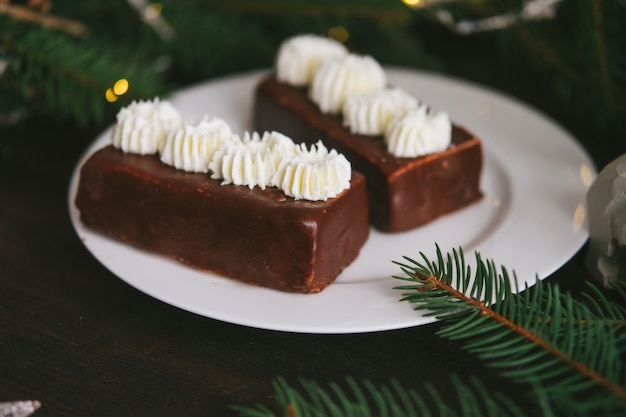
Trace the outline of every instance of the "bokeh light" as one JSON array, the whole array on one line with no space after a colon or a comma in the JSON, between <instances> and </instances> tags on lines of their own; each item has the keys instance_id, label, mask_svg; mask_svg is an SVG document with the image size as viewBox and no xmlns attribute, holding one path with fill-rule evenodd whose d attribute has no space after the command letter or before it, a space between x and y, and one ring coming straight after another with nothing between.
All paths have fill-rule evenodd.
<instances>
[{"instance_id":1,"label":"bokeh light","mask_svg":"<svg viewBox=\"0 0 626 417\"><path fill-rule=\"evenodd\" d=\"M122 78L118 80L114 83L113 87L107 89L105 93L105 97L107 101L112 103L117 101L119 96L126 94L129 88L129 83L127 79Z\"/></svg>"},{"instance_id":2,"label":"bokeh light","mask_svg":"<svg viewBox=\"0 0 626 417\"><path fill-rule=\"evenodd\" d=\"M116 102L118 98L116 94L114 93L112 88L108 88L105 93L105 97L108 102Z\"/></svg>"},{"instance_id":3,"label":"bokeh light","mask_svg":"<svg viewBox=\"0 0 626 417\"><path fill-rule=\"evenodd\" d=\"M113 92L118 96L125 94L128 91L129 85L128 81L125 79L120 79L114 84L113 88Z\"/></svg>"},{"instance_id":4,"label":"bokeh light","mask_svg":"<svg viewBox=\"0 0 626 417\"><path fill-rule=\"evenodd\" d=\"M342 26L334 26L328 30L328 37L337 41L337 42L344 43L348 40L349 36L349 34L346 28Z\"/></svg>"},{"instance_id":5,"label":"bokeh light","mask_svg":"<svg viewBox=\"0 0 626 417\"><path fill-rule=\"evenodd\" d=\"M146 19L152 19L156 18L161 15L163 9L163 5L160 3L150 3L145 7L144 11L144 15Z\"/></svg>"},{"instance_id":6,"label":"bokeh light","mask_svg":"<svg viewBox=\"0 0 626 417\"><path fill-rule=\"evenodd\" d=\"M418 6L421 1L422 0L401 0L403 3L410 7L414 7Z\"/></svg>"}]
</instances>

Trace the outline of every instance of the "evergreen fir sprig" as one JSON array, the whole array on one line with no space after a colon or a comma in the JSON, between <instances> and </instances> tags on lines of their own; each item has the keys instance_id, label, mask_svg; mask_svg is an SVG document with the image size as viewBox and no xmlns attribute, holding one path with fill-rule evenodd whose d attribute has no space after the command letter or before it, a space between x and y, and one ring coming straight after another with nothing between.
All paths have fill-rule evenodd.
<instances>
[{"instance_id":1,"label":"evergreen fir sprig","mask_svg":"<svg viewBox=\"0 0 626 417\"><path fill-rule=\"evenodd\" d=\"M567 411L579 415L588 415L593 412L602 413L626 412L626 379L622 345L624 338L624 307L610 302L604 297L596 297L590 307L566 293L559 292L558 286L549 286L538 279L533 288L514 293L515 276L511 277L505 268L497 269L493 261L485 261L477 253L475 274L466 264L462 250L445 255L437 248L437 261L431 261L422 254L424 263L405 257L406 263L399 263L406 276L395 277L413 284L396 287L406 292L402 299L411 303L418 309L428 310L445 323L439 332L440 336L454 340L462 340L466 350L485 360L487 365L499 369L502 376L516 382L540 386L556 409ZM583 406L575 399L586 398Z\"/></svg>"},{"instance_id":2,"label":"evergreen fir sprig","mask_svg":"<svg viewBox=\"0 0 626 417\"><path fill-rule=\"evenodd\" d=\"M34 113L54 115L57 120L72 119L83 125L91 123L100 123L114 115L118 108L134 99L150 97L168 91L161 75L145 61L135 61L130 57L103 44L99 47L86 38L61 34L51 37L49 31L43 28L35 28L0 16L1 33L0 40L0 57L7 61L8 65L0 80L0 116L23 108ZM121 78L132 80L131 90L117 103L113 104L105 101L105 91Z\"/></svg>"},{"instance_id":3,"label":"evergreen fir sprig","mask_svg":"<svg viewBox=\"0 0 626 417\"><path fill-rule=\"evenodd\" d=\"M444 400L438 390L429 384L424 387L428 394L424 395L413 389L407 389L395 380L386 385L378 386L369 380L358 381L348 376L343 383L332 382L324 386L306 379L300 379L297 384L292 384L282 377L278 377L272 384L275 393L276 409L272 409L264 405L248 406L237 405L232 407L242 417L423 417L445 416L476 417L528 416L525 412L509 398L499 393L488 390L478 379L472 378L467 384L455 376L451 376L450 385L456 394L456 402L461 405L461 413L457 412L453 404Z\"/></svg>"},{"instance_id":4,"label":"evergreen fir sprig","mask_svg":"<svg viewBox=\"0 0 626 417\"><path fill-rule=\"evenodd\" d=\"M80 22L58 16L56 16L36 10L32 10L26 7L16 5L12 5L8 3L0 3L0 13L8 16L18 21L27 22L39 25L42 27L62 31L77 36L84 36L88 29Z\"/></svg>"},{"instance_id":5,"label":"evergreen fir sprig","mask_svg":"<svg viewBox=\"0 0 626 417\"><path fill-rule=\"evenodd\" d=\"M167 23L170 35L164 38L151 22L145 12L152 3L146 3L146 9L132 7L127 0L112 0L105 3L58 0L48 10L40 11L11 4L0 11L0 124L19 113L55 120L72 119L83 125L100 125L111 122L117 110L134 99L148 99L168 93L174 85L181 87L223 75L271 67L278 47L285 38L300 33L326 34L333 28L350 34L347 44L351 49L376 56L384 63L433 68L437 61L423 53L408 28L411 11L399 2L390 3L380 0L333 2L279 0L268 2L217 2L164 0L158 3L158 13L151 7L151 15ZM116 103L105 100L105 93L119 77L129 80L130 89Z\"/></svg>"}]
</instances>

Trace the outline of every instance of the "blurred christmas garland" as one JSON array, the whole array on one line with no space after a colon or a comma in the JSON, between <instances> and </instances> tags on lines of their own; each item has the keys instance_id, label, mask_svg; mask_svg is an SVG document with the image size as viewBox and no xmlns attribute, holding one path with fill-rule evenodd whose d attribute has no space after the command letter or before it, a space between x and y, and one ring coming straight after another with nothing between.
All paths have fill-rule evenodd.
<instances>
[{"instance_id":1,"label":"blurred christmas garland","mask_svg":"<svg viewBox=\"0 0 626 417\"><path fill-rule=\"evenodd\" d=\"M277 46L285 37L304 32L323 33L345 42L351 49L374 56L383 63L447 72L444 48L439 48L441 37L446 37L448 45L472 43L475 48L486 50L493 61L506 60L526 69L528 76L542 78L550 89L555 102L588 131L619 138L626 130L626 41L622 26L626 16L626 0L277 0L165 0L158 2L143 0L79 1L65 0L0 0L0 123L35 115L55 120L72 120L84 126L109 123L118 109L132 100L163 95L180 86L230 73L271 66Z\"/></svg>"}]
</instances>

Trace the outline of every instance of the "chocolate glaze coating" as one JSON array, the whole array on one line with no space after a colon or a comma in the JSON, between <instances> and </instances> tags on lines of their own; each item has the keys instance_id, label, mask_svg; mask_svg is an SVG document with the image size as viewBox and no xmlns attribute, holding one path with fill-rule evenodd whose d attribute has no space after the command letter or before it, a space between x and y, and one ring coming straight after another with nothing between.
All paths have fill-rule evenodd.
<instances>
[{"instance_id":1,"label":"chocolate glaze coating","mask_svg":"<svg viewBox=\"0 0 626 417\"><path fill-rule=\"evenodd\" d=\"M278 82L272 74L259 84L255 92L254 117L254 128L259 131L279 131L299 142L314 143L321 138L328 148L335 148L349 159L353 169L366 176L370 208L371 223L380 230L390 232L406 231L420 226L479 200L483 196L479 186L483 162L481 141L461 126L452 125L452 146L444 152L417 158L398 158L389 153L382 137L353 134L343 126L340 117L322 113L308 97L305 89Z\"/></svg>"},{"instance_id":2,"label":"chocolate glaze coating","mask_svg":"<svg viewBox=\"0 0 626 417\"><path fill-rule=\"evenodd\" d=\"M222 185L207 174L187 173L164 164L154 155L147 156L128 154L109 146L94 153L81 168L79 184L75 202L80 212L80 219L88 227L137 247L174 258L189 266L210 271L251 284L292 292L316 293L332 283L341 271L355 259L369 235L368 208L364 176L353 172L351 187L335 198L318 202L295 200L276 188L269 187L264 190L233 185Z\"/></svg>"}]
</instances>

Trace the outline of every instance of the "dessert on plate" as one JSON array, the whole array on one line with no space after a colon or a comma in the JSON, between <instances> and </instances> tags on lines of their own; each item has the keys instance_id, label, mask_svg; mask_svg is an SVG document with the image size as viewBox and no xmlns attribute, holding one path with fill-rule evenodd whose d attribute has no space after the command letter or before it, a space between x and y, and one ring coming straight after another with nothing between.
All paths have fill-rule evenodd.
<instances>
[{"instance_id":1,"label":"dessert on plate","mask_svg":"<svg viewBox=\"0 0 626 417\"><path fill-rule=\"evenodd\" d=\"M156 100L133 103L120 111L111 135L111 143L91 154L81 167L75 203L80 213L80 221L89 228L130 245L175 259L191 267L212 272L250 284L291 292L316 293L330 285L344 268L354 261L369 235L367 195L364 177L354 171L343 155L318 143L309 146L297 145L288 137L277 132L234 134L224 119L206 117L197 123L184 122L170 102Z\"/></svg>"},{"instance_id":2,"label":"dessert on plate","mask_svg":"<svg viewBox=\"0 0 626 417\"><path fill-rule=\"evenodd\" d=\"M276 130L305 143L320 139L328 146L345 155L353 169L366 177L371 223L379 230L393 232L411 230L481 199L480 178L483 164L482 143L477 137L463 127L453 124L446 112L431 108L412 94L396 86L389 85L384 69L371 57L351 53L339 43L327 38L309 34L292 37L283 42L277 54L275 71L260 81L255 91L254 124L256 131Z\"/></svg>"}]
</instances>

